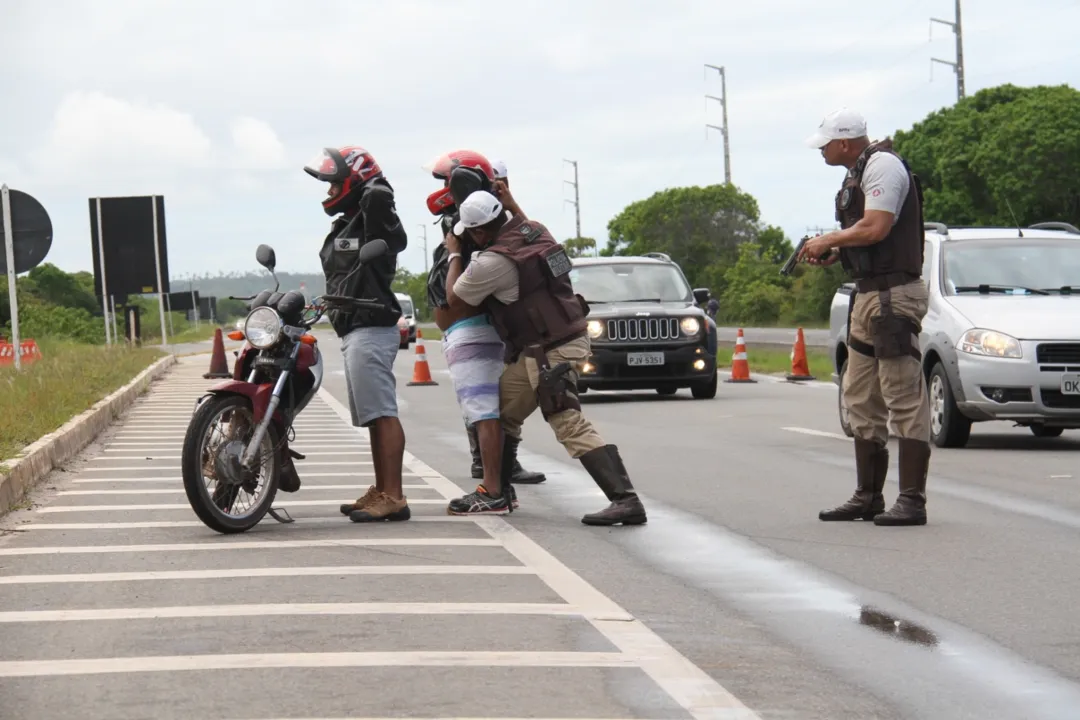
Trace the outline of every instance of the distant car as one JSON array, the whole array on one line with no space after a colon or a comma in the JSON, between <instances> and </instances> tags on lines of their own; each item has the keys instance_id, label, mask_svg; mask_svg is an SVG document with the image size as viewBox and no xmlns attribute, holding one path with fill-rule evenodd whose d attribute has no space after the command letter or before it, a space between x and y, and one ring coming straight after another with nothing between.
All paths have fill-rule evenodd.
<instances>
[{"instance_id":1,"label":"distant car","mask_svg":"<svg viewBox=\"0 0 1080 720\"><path fill-rule=\"evenodd\" d=\"M1066 223L1048 222L1025 228L949 228L939 223L926 223L924 274L929 290L929 307L920 337L930 405L932 442L939 447L962 447L967 444L973 422L1008 421L1027 427L1037 437L1059 437L1065 429L1080 429L1080 297L1071 298L1080 291L1080 229ZM833 381L840 385L849 352L846 345L848 304L853 285L847 283L837 291L831 306L829 351L834 363ZM842 391L837 401L841 427L848 436L852 436Z\"/></svg>"},{"instance_id":2,"label":"distant car","mask_svg":"<svg viewBox=\"0 0 1080 720\"><path fill-rule=\"evenodd\" d=\"M679 265L663 253L650 253L643 256L577 258L572 261L571 280L575 290L590 304L588 330L593 352L579 380L579 391L655 389L661 395L673 395L681 388L689 388L695 399L715 398L718 380L716 323L698 306L709 301L708 289L692 290Z\"/></svg>"},{"instance_id":3,"label":"distant car","mask_svg":"<svg viewBox=\"0 0 1080 720\"><path fill-rule=\"evenodd\" d=\"M395 293L397 299L402 309L403 318L406 322L407 326L407 339L403 341L402 348L407 348L409 343L415 341L416 337L417 322L415 314L414 303L409 295L402 293Z\"/></svg>"}]
</instances>

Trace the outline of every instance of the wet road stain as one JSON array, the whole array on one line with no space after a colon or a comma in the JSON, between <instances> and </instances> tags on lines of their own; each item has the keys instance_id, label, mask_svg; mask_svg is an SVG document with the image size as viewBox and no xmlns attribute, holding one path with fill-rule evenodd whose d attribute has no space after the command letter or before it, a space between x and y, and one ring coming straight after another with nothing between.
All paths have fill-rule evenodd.
<instances>
[{"instance_id":1,"label":"wet road stain","mask_svg":"<svg viewBox=\"0 0 1080 720\"><path fill-rule=\"evenodd\" d=\"M912 622L896 618L884 612L864 605L860 610L859 623L881 633L902 641L928 647L937 647L939 643L938 637L931 631Z\"/></svg>"}]
</instances>

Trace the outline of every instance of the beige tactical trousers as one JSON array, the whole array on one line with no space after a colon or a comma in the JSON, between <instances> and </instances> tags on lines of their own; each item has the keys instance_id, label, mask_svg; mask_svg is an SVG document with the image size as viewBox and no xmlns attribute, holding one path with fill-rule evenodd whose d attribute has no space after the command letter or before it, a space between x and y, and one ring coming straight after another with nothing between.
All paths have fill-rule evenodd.
<instances>
[{"instance_id":1,"label":"beige tactical trousers","mask_svg":"<svg viewBox=\"0 0 1080 720\"><path fill-rule=\"evenodd\" d=\"M897 437L930 442L930 417L927 388L921 362L910 355L892 358L875 358L864 355L850 348L842 385L851 428L856 437L886 443L888 439L888 424L890 412ZM920 327L928 309L928 290L922 279L890 289L893 312L915 321ZM850 338L872 345L871 319L881 313L880 292L870 291L856 295L849 325ZM917 334L914 339L914 347L920 347Z\"/></svg>"},{"instance_id":2,"label":"beige tactical trousers","mask_svg":"<svg viewBox=\"0 0 1080 720\"><path fill-rule=\"evenodd\" d=\"M539 371L535 360L522 354L515 363L507 366L500 379L500 398L502 426L506 433L520 439L523 422L539 407L537 391ZM548 418L548 422L560 442L572 458L577 458L606 444L580 410L566 410ZM576 382L590 352L590 343L588 337L582 337L555 348L545 354L551 367L565 361L570 362L573 368L570 374Z\"/></svg>"}]
</instances>

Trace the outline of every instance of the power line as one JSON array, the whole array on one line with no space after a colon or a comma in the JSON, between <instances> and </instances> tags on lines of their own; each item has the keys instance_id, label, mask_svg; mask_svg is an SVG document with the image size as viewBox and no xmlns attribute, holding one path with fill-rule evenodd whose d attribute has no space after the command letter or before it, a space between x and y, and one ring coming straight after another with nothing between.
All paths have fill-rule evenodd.
<instances>
[{"instance_id":1,"label":"power line","mask_svg":"<svg viewBox=\"0 0 1080 720\"><path fill-rule=\"evenodd\" d=\"M723 137L724 145L725 184L731 184L730 148L729 135L729 129L727 113L726 74L725 67L705 64L706 78L709 69L717 70L721 78L721 97L705 94L706 100L712 99L721 103L722 111L722 127L706 123L706 139L708 136L708 129L712 128L720 131ZM709 105L706 101L706 110Z\"/></svg>"},{"instance_id":2,"label":"power line","mask_svg":"<svg viewBox=\"0 0 1080 720\"><path fill-rule=\"evenodd\" d=\"M963 46L961 12L961 0L955 0L955 22L948 21L935 18L930 18L930 32L932 37L933 22L939 23L950 27L954 32L956 39L956 61L952 62L931 57L931 80L932 78L932 69L935 62L952 67L956 76L958 100L965 98L965 86L964 77L965 69L963 59Z\"/></svg>"},{"instance_id":3,"label":"power line","mask_svg":"<svg viewBox=\"0 0 1080 720\"><path fill-rule=\"evenodd\" d=\"M429 261L428 250L427 225L422 223L420 225L423 231L423 245L424 251L425 273L429 271L428 265Z\"/></svg>"}]
</instances>

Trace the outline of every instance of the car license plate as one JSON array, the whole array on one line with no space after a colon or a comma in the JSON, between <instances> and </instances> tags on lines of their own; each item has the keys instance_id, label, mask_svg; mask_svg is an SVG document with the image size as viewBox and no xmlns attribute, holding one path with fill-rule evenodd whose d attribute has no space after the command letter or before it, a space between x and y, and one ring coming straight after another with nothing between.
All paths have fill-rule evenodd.
<instances>
[{"instance_id":1,"label":"car license plate","mask_svg":"<svg viewBox=\"0 0 1080 720\"><path fill-rule=\"evenodd\" d=\"M1060 388L1062 395L1080 395L1080 373L1064 373L1061 378Z\"/></svg>"},{"instance_id":2,"label":"car license plate","mask_svg":"<svg viewBox=\"0 0 1080 720\"><path fill-rule=\"evenodd\" d=\"M627 358L627 364L630 366L660 366L665 364L665 356L663 352L642 352L640 353L628 353Z\"/></svg>"}]
</instances>

